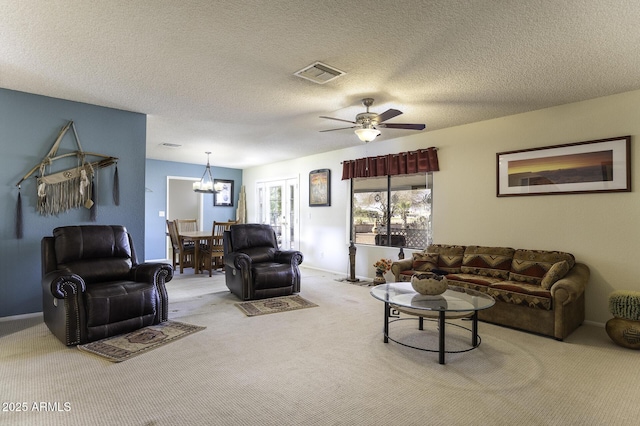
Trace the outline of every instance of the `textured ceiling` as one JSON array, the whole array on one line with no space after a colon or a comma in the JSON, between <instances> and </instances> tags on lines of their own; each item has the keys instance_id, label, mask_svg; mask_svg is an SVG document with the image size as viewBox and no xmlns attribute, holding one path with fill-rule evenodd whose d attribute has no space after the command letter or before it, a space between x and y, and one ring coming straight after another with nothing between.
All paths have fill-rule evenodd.
<instances>
[{"instance_id":1,"label":"textured ceiling","mask_svg":"<svg viewBox=\"0 0 640 426\"><path fill-rule=\"evenodd\" d=\"M321 114L351 120L364 109L359 102L364 97L374 97L373 113L394 107L405 113L388 122L425 123L428 131L627 91L640 89L640 4L637 0L547 1L478 1L446 0L422 1L239 0L231 1L193 0L111 0L102 2L62 0L0 0L0 87L148 114L147 158L205 164L205 151L213 151L213 165L241 168L362 144L350 130L319 133L346 123L320 119ZM292 74L315 61L321 61L348 73L341 78L320 86ZM381 140L415 133L406 130L382 129ZM178 150L162 147L163 142L183 145Z\"/></svg>"}]
</instances>

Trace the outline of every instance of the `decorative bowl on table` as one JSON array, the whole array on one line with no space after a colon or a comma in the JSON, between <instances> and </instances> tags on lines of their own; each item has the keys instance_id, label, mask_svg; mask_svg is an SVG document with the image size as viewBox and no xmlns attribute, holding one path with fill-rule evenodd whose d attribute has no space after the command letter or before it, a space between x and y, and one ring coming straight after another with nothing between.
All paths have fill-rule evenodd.
<instances>
[{"instance_id":1,"label":"decorative bowl on table","mask_svg":"<svg viewBox=\"0 0 640 426\"><path fill-rule=\"evenodd\" d=\"M415 291L423 295L439 295L445 292L447 288L448 281L445 276L432 273L421 273L415 274L411 277L411 285Z\"/></svg>"}]
</instances>

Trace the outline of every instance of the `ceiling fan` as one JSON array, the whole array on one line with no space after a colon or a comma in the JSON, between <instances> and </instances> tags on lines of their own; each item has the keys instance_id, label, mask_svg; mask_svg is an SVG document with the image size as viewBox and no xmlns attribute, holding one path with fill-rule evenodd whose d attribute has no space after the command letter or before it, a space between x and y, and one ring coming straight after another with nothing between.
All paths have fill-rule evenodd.
<instances>
[{"instance_id":1,"label":"ceiling fan","mask_svg":"<svg viewBox=\"0 0 640 426\"><path fill-rule=\"evenodd\" d=\"M319 131L324 132L348 129L356 129L355 132L361 141L366 142L373 141L380 133L379 128L418 130L423 130L426 124L412 124L390 123L384 123L388 120L402 114L401 110L389 109L381 114L369 112L369 108L374 102L374 98L363 98L362 103L366 108L366 112L362 113L356 115L355 121L346 120L324 116L319 116L322 118L345 122L354 124L354 126L324 130Z\"/></svg>"}]
</instances>

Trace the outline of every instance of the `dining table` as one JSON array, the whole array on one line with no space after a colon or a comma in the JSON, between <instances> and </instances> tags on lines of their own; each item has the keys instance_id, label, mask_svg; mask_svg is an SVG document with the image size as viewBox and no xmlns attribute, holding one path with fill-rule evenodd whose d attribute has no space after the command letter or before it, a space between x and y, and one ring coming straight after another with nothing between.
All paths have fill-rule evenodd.
<instances>
[{"instance_id":1,"label":"dining table","mask_svg":"<svg viewBox=\"0 0 640 426\"><path fill-rule=\"evenodd\" d=\"M210 248L212 245L213 236L211 231L182 231L178 233L182 247L186 243L190 242L194 242L194 273L196 274L200 273L200 267L202 263L200 260L200 249L202 245L208 245Z\"/></svg>"}]
</instances>

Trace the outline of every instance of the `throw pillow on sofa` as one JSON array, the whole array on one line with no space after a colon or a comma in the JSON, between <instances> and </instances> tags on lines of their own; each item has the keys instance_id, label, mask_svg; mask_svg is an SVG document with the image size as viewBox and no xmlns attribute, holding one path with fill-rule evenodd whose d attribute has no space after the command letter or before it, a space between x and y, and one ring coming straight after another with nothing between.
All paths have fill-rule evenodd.
<instances>
[{"instance_id":1,"label":"throw pillow on sofa","mask_svg":"<svg viewBox=\"0 0 640 426\"><path fill-rule=\"evenodd\" d=\"M417 271L430 271L433 269L437 268L439 256L437 253L415 252L414 251L413 256L412 270Z\"/></svg>"},{"instance_id":2,"label":"throw pillow on sofa","mask_svg":"<svg viewBox=\"0 0 640 426\"><path fill-rule=\"evenodd\" d=\"M513 257L515 251L513 248L503 247L468 246L465 250L461 269L463 273L497 278L508 279Z\"/></svg>"},{"instance_id":3,"label":"throw pillow on sofa","mask_svg":"<svg viewBox=\"0 0 640 426\"><path fill-rule=\"evenodd\" d=\"M564 259L563 261L555 263L544 276L541 283L542 287L548 290L552 287L553 284L562 278L567 274L570 269L568 262Z\"/></svg>"},{"instance_id":4,"label":"throw pillow on sofa","mask_svg":"<svg viewBox=\"0 0 640 426\"><path fill-rule=\"evenodd\" d=\"M457 245L433 244L427 248L428 253L438 254L438 269L450 273L461 273L461 268L463 261L464 252L466 247Z\"/></svg>"},{"instance_id":5,"label":"throw pillow on sofa","mask_svg":"<svg viewBox=\"0 0 640 426\"><path fill-rule=\"evenodd\" d=\"M529 250L519 249L515 251L509 277L510 281L522 282L541 286L543 277L551 268L556 263L565 260L568 264L570 269L575 265L575 259L573 254L557 251Z\"/></svg>"}]
</instances>

